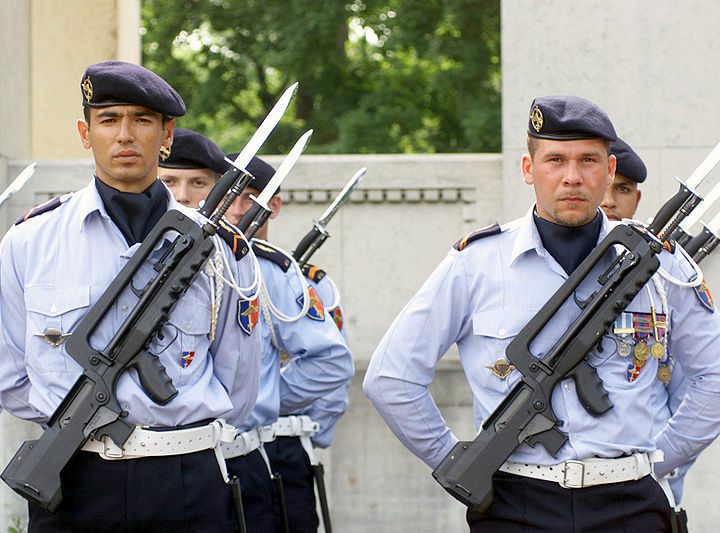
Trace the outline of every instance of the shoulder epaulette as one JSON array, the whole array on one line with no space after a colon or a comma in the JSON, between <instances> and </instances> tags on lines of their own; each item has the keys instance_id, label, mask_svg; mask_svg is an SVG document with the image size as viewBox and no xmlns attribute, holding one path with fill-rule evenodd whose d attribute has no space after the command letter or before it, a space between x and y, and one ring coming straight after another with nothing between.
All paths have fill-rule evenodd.
<instances>
[{"instance_id":1,"label":"shoulder epaulette","mask_svg":"<svg viewBox=\"0 0 720 533\"><path fill-rule=\"evenodd\" d=\"M676 247L676 241L673 239L669 239L663 242L664 249L665 248L669 253L674 254Z\"/></svg>"},{"instance_id":2,"label":"shoulder epaulette","mask_svg":"<svg viewBox=\"0 0 720 533\"><path fill-rule=\"evenodd\" d=\"M286 273L291 264L291 258L282 250L264 241L263 242L253 241L252 244L252 249L256 256L266 259L276 264Z\"/></svg>"},{"instance_id":3,"label":"shoulder epaulette","mask_svg":"<svg viewBox=\"0 0 720 533\"><path fill-rule=\"evenodd\" d=\"M68 194L55 197L33 208L15 222L16 226L29 219L53 210L60 206L64 202L70 198L71 194Z\"/></svg>"},{"instance_id":4,"label":"shoulder epaulette","mask_svg":"<svg viewBox=\"0 0 720 533\"><path fill-rule=\"evenodd\" d=\"M469 244L474 241L487 237L498 234L502 231L501 226L497 223L492 224L492 225L473 231L462 239L456 242L453 246L456 250L461 251Z\"/></svg>"},{"instance_id":5,"label":"shoulder epaulette","mask_svg":"<svg viewBox=\"0 0 720 533\"><path fill-rule=\"evenodd\" d=\"M325 277L326 273L325 271L316 266L306 263L302 268L303 273L307 278L316 283L320 281Z\"/></svg>"},{"instance_id":6,"label":"shoulder epaulette","mask_svg":"<svg viewBox=\"0 0 720 533\"><path fill-rule=\"evenodd\" d=\"M238 261L248 254L249 248L245 240L236 228L235 228L221 220L218 225L217 233L228 245L233 253L234 256Z\"/></svg>"}]
</instances>

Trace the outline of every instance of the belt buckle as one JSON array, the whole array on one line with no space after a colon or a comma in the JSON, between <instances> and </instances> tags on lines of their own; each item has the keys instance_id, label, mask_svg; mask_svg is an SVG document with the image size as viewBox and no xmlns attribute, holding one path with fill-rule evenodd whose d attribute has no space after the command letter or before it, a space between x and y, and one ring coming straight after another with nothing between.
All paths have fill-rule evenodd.
<instances>
[{"instance_id":1,"label":"belt buckle","mask_svg":"<svg viewBox=\"0 0 720 533\"><path fill-rule=\"evenodd\" d=\"M109 436L105 435L102 438L103 448L104 448L102 453L106 458L113 459L121 459L124 455L124 451L122 447L118 447L112 439Z\"/></svg>"},{"instance_id":2,"label":"belt buckle","mask_svg":"<svg viewBox=\"0 0 720 533\"><path fill-rule=\"evenodd\" d=\"M584 486L584 474L585 466L582 461L574 460L568 460L564 462L563 471L563 477L559 484L564 488L570 489L583 488Z\"/></svg>"}]
</instances>

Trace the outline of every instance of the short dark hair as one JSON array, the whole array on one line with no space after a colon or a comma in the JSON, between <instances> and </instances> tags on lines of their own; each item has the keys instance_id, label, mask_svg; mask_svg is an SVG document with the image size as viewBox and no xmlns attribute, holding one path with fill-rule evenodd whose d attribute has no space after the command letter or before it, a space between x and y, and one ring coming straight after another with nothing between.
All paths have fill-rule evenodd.
<instances>
[{"instance_id":1,"label":"short dark hair","mask_svg":"<svg viewBox=\"0 0 720 533\"><path fill-rule=\"evenodd\" d=\"M528 152L531 158L533 158L537 150L540 139L528 134L526 137L527 147ZM610 149L611 143L609 140L605 139L597 138L603 141L606 147L608 155L611 155Z\"/></svg>"}]
</instances>

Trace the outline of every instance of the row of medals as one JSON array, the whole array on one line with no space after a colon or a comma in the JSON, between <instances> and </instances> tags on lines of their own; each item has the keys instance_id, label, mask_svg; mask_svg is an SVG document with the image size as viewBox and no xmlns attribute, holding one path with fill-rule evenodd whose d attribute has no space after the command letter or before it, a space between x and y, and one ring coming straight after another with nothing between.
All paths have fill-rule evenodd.
<instances>
[{"instance_id":1,"label":"row of medals","mask_svg":"<svg viewBox=\"0 0 720 533\"><path fill-rule=\"evenodd\" d=\"M643 368L651 356L659 361L657 373L657 377L661 382L666 383L670 380L672 373L670 362L671 356L667 353L666 346L667 334L660 335L660 331L667 332L667 324L664 315L656 314L654 310L650 313L624 313L619 317L613 332L619 338L617 351L620 356L626 358L633 354L633 363L638 370ZM626 324L620 324L622 317L629 318L633 327L628 328ZM635 345L628 342L632 336ZM639 321L632 320L639 317ZM637 324L641 320L642 325ZM651 338L655 340L650 342Z\"/></svg>"}]
</instances>

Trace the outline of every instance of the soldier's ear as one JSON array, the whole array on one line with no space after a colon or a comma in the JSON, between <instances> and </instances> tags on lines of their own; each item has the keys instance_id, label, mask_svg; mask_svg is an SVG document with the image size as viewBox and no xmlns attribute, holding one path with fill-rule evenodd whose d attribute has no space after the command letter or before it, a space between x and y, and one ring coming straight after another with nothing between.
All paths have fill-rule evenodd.
<instances>
[{"instance_id":1,"label":"soldier's ear","mask_svg":"<svg viewBox=\"0 0 720 533\"><path fill-rule=\"evenodd\" d=\"M79 119L76 124L78 132L80 136L82 145L86 149L91 149L92 145L89 139L89 125L85 120Z\"/></svg>"},{"instance_id":2,"label":"soldier's ear","mask_svg":"<svg viewBox=\"0 0 720 533\"><path fill-rule=\"evenodd\" d=\"M524 182L529 185L532 185L534 182L534 178L532 172L533 163L530 154L523 154L521 162L521 168L523 175Z\"/></svg>"},{"instance_id":3,"label":"soldier's ear","mask_svg":"<svg viewBox=\"0 0 720 533\"><path fill-rule=\"evenodd\" d=\"M268 205L272 211L268 218L275 218L279 215L282 205L282 199L280 195L276 194L269 200Z\"/></svg>"}]
</instances>

